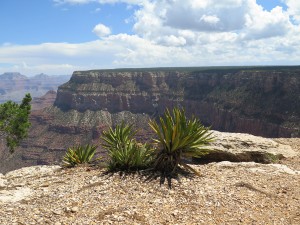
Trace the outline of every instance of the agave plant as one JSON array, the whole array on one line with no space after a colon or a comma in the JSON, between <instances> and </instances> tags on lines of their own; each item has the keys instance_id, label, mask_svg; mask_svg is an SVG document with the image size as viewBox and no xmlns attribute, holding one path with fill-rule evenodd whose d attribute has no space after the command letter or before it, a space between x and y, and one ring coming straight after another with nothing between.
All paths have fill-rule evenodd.
<instances>
[{"instance_id":1,"label":"agave plant","mask_svg":"<svg viewBox=\"0 0 300 225\"><path fill-rule=\"evenodd\" d=\"M63 159L63 162L65 166L75 166L79 164L88 163L91 161L96 151L97 147L97 146L87 144L89 145L81 146L77 146L69 148L67 150L66 154Z\"/></svg>"},{"instance_id":2,"label":"agave plant","mask_svg":"<svg viewBox=\"0 0 300 225\"><path fill-rule=\"evenodd\" d=\"M168 109L167 109L163 117L160 117L158 124L155 120L150 120L149 124L158 137L154 141L158 146L155 153L154 165L154 169L162 172L163 176L169 177L176 176L180 166L199 175L199 173L183 161L184 158L195 157L200 157L209 152L205 147L206 145L213 140L209 128L203 126L198 118L192 117L189 121L186 117L183 109L174 108L172 115Z\"/></svg>"},{"instance_id":3,"label":"agave plant","mask_svg":"<svg viewBox=\"0 0 300 225\"><path fill-rule=\"evenodd\" d=\"M110 128L108 131L103 132L102 140L105 142L102 144L104 148L108 150L109 161L108 162L108 171L131 171L148 168L152 161L152 150L149 145L145 144L144 145L137 143L133 136L137 133L132 130L132 125L125 125L123 121L122 124L115 127L115 129Z\"/></svg>"}]
</instances>

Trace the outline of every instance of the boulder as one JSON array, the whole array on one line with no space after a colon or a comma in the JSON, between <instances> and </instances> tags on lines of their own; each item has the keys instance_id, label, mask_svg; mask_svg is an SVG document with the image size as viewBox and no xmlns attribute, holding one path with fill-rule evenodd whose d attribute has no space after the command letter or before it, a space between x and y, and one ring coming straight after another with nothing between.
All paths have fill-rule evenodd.
<instances>
[{"instance_id":1,"label":"boulder","mask_svg":"<svg viewBox=\"0 0 300 225\"><path fill-rule=\"evenodd\" d=\"M293 150L291 146L278 143L270 139L252 135L243 133L233 133L213 131L213 135L215 139L208 148L212 151L200 159L194 159L195 162L208 162L213 161L217 162L221 161L242 162L247 162L270 163L275 162L283 158L295 157L299 154Z\"/></svg>"},{"instance_id":2,"label":"boulder","mask_svg":"<svg viewBox=\"0 0 300 225\"><path fill-rule=\"evenodd\" d=\"M35 192L33 188L29 186L26 180L29 179L40 179L45 176L49 177L62 167L58 166L34 166L32 167L26 167L16 170L10 172L4 175L0 173L0 203L12 203L20 201L27 198L30 198ZM24 180L22 181L19 180Z\"/></svg>"}]
</instances>

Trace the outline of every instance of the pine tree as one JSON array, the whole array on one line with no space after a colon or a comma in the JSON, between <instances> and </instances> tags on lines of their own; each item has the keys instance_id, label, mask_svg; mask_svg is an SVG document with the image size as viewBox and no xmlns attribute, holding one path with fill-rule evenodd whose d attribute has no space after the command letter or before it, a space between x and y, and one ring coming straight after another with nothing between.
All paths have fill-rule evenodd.
<instances>
[{"instance_id":1,"label":"pine tree","mask_svg":"<svg viewBox=\"0 0 300 225\"><path fill-rule=\"evenodd\" d=\"M29 118L31 107L30 103L32 99L29 93L25 95L20 105L12 101L8 101L0 105L0 137L6 138L6 144L10 151L10 152L14 152L14 149L19 146L21 141L28 136L28 130L30 126Z\"/></svg>"}]
</instances>

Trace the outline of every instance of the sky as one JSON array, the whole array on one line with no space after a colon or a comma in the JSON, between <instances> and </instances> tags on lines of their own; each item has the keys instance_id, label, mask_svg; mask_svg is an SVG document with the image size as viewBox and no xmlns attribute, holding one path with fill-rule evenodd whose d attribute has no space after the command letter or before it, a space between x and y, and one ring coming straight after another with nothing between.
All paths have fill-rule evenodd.
<instances>
[{"instance_id":1,"label":"sky","mask_svg":"<svg viewBox=\"0 0 300 225\"><path fill-rule=\"evenodd\" d=\"M294 0L122 0L0 0L0 74L6 72L19 72L29 76L41 73L56 75L69 74L77 70L105 69L116 68L211 66L275 65L300 65L300 0Z\"/></svg>"}]
</instances>

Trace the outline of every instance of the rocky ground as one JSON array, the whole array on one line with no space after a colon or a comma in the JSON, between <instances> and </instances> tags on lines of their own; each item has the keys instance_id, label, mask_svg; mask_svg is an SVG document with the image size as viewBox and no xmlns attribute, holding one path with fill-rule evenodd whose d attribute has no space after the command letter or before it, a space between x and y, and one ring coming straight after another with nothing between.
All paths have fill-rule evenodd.
<instances>
[{"instance_id":1,"label":"rocky ground","mask_svg":"<svg viewBox=\"0 0 300 225\"><path fill-rule=\"evenodd\" d=\"M300 156L286 158L275 164L260 164L252 162L234 163L227 161L202 165L194 165L193 167L201 172L202 177L182 177L180 181L172 180L172 190L166 184L159 186L159 180L146 180L147 176L143 175L135 175L121 176L117 174L105 174L105 170L95 167L81 167L69 169L62 169L57 166L41 166L25 168L0 175L0 224L53 224L57 225L62 224L290 224L300 224ZM275 139L275 141L285 144L289 144L300 154L300 139Z\"/></svg>"}]
</instances>

